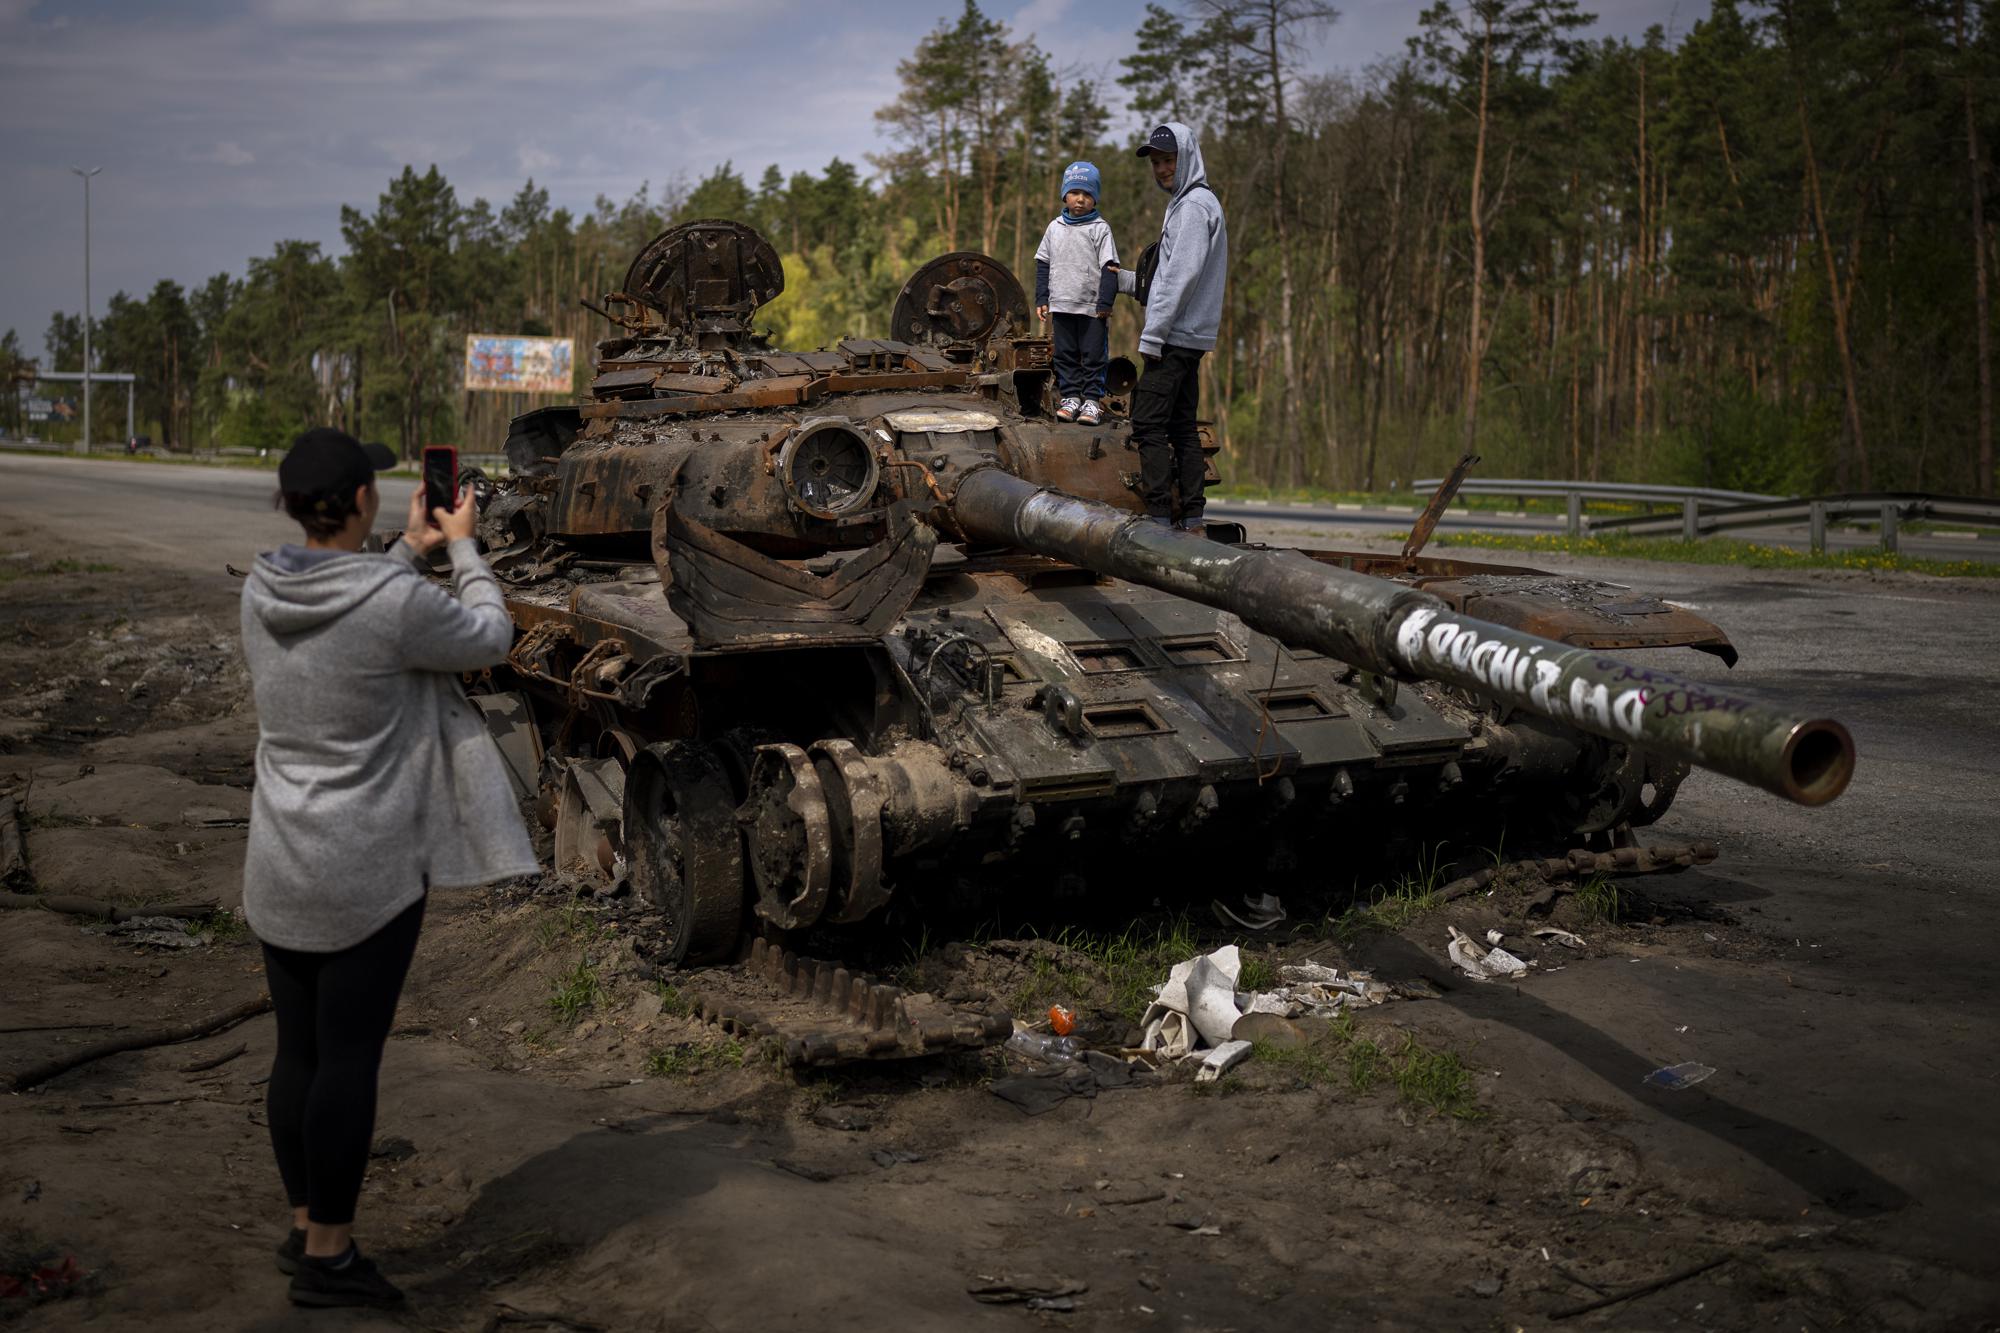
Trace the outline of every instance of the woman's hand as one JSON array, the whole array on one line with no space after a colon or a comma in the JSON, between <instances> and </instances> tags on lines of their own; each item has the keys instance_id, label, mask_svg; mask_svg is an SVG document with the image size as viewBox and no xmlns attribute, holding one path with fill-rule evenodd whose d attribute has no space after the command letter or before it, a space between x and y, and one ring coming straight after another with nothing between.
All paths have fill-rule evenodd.
<instances>
[{"instance_id":1,"label":"woman's hand","mask_svg":"<svg viewBox=\"0 0 2000 1333\"><path fill-rule=\"evenodd\" d=\"M402 539L418 556L425 555L450 541L474 535L477 518L477 507L474 501L472 484L468 482L461 487L456 506L452 510L437 509L427 518L424 506L426 491L420 483L412 493L406 526Z\"/></svg>"},{"instance_id":2,"label":"woman's hand","mask_svg":"<svg viewBox=\"0 0 2000 1333\"><path fill-rule=\"evenodd\" d=\"M443 532L428 520L425 510L425 488L420 481L411 496L405 528L401 539L417 556L424 556L444 543L447 539Z\"/></svg>"},{"instance_id":3,"label":"woman's hand","mask_svg":"<svg viewBox=\"0 0 2000 1333\"><path fill-rule=\"evenodd\" d=\"M466 482L461 485L455 506L449 511L439 508L432 511L432 515L446 542L474 537L477 519L477 510L472 483Z\"/></svg>"}]
</instances>

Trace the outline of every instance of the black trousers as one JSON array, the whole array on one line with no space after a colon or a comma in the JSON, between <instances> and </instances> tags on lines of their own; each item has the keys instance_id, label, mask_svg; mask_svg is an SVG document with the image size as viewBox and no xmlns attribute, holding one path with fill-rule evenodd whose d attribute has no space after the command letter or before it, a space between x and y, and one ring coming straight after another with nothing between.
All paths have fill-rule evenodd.
<instances>
[{"instance_id":1,"label":"black trousers","mask_svg":"<svg viewBox=\"0 0 2000 1333\"><path fill-rule=\"evenodd\" d=\"M1149 517L1174 518L1174 497L1177 488L1182 518L1199 520L1203 511L1205 466L1196 421L1202 351L1165 345L1161 356L1147 364L1133 392L1131 409L1132 437L1139 454L1143 499Z\"/></svg>"},{"instance_id":2,"label":"black trousers","mask_svg":"<svg viewBox=\"0 0 2000 1333\"><path fill-rule=\"evenodd\" d=\"M1072 397L1101 402L1105 395L1108 358L1108 320L1088 315L1052 313L1052 352L1059 397Z\"/></svg>"},{"instance_id":3,"label":"black trousers","mask_svg":"<svg viewBox=\"0 0 2000 1333\"><path fill-rule=\"evenodd\" d=\"M290 1205L307 1207L309 1220L324 1225L351 1224L372 1144L381 1057L420 931L425 903L422 898L374 934L346 950L313 954L263 945L279 1041L268 1087L267 1112L271 1141Z\"/></svg>"}]
</instances>

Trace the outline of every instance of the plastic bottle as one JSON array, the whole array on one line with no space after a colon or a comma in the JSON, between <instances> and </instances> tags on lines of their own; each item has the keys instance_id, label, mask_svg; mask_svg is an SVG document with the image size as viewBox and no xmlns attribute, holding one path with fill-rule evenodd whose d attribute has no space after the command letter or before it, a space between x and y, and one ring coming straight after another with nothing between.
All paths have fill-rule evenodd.
<instances>
[{"instance_id":1,"label":"plastic bottle","mask_svg":"<svg viewBox=\"0 0 2000 1333\"><path fill-rule=\"evenodd\" d=\"M1082 1048L1073 1037L1037 1032L1026 1029L1017 1029L1005 1044L1008 1049L1034 1058L1051 1062L1073 1061Z\"/></svg>"}]
</instances>

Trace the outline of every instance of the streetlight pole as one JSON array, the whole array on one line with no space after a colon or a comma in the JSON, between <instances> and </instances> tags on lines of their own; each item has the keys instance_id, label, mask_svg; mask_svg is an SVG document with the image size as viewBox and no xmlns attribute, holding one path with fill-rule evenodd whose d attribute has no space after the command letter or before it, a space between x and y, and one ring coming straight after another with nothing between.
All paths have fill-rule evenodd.
<instances>
[{"instance_id":1,"label":"streetlight pole","mask_svg":"<svg viewBox=\"0 0 2000 1333\"><path fill-rule=\"evenodd\" d=\"M92 396L91 392L92 326L93 321L90 288L90 179L101 172L102 167L95 167L87 171L79 167L72 167L72 171L84 180L84 284L85 288L83 382L83 431L78 452L89 453L92 435Z\"/></svg>"}]
</instances>

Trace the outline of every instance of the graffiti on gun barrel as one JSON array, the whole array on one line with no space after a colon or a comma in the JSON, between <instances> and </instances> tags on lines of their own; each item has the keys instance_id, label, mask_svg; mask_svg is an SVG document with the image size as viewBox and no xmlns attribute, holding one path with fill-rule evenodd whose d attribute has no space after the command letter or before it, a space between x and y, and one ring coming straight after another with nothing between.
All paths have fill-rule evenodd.
<instances>
[{"instance_id":1,"label":"graffiti on gun barrel","mask_svg":"<svg viewBox=\"0 0 2000 1333\"><path fill-rule=\"evenodd\" d=\"M1406 616L1394 635L1397 652L1410 670L1425 673L1460 673L1504 696L1526 697L1535 709L1585 725L1607 725L1635 738L1644 734L1644 716L1649 708L1660 718L1718 711L1737 714L1751 707L1746 701L1712 691L1670 675L1600 657L1591 661L1593 679L1569 671L1584 654L1548 656L1538 644L1518 645L1453 620L1442 620L1434 609L1416 609ZM1617 684L1630 681L1632 688L1614 689Z\"/></svg>"},{"instance_id":2,"label":"graffiti on gun barrel","mask_svg":"<svg viewBox=\"0 0 2000 1333\"><path fill-rule=\"evenodd\" d=\"M467 390L567 394L572 393L572 339L503 335L472 334L467 337L465 371Z\"/></svg>"}]
</instances>

